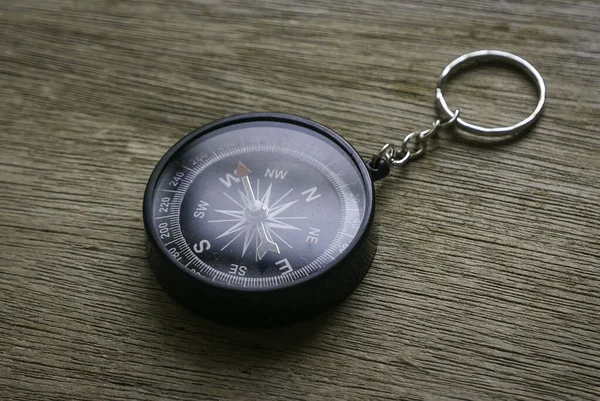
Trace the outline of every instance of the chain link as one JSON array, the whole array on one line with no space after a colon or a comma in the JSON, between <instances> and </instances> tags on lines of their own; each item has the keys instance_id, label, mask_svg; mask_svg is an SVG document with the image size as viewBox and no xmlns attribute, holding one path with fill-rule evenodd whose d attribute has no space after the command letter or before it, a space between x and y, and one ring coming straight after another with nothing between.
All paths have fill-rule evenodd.
<instances>
[{"instance_id":1,"label":"chain link","mask_svg":"<svg viewBox=\"0 0 600 401\"><path fill-rule=\"evenodd\" d=\"M427 143L441 128L445 128L454 124L460 114L458 108L450 118L443 120L439 118L432 122L431 128L418 132L412 132L405 136L400 147L389 143L385 144L378 153L374 153L370 163L372 167L379 166L382 160L389 165L402 166L412 160L419 158L425 153Z\"/></svg>"}]
</instances>

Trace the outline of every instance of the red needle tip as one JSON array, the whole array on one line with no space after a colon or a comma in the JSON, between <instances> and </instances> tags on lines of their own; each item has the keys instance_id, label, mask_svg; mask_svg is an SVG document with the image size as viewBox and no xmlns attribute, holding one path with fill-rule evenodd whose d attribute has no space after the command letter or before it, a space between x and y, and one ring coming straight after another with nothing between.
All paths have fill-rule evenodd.
<instances>
[{"instance_id":1,"label":"red needle tip","mask_svg":"<svg viewBox=\"0 0 600 401\"><path fill-rule=\"evenodd\" d=\"M241 177L248 176L251 171L240 161L239 161L235 172L235 176L237 177Z\"/></svg>"}]
</instances>

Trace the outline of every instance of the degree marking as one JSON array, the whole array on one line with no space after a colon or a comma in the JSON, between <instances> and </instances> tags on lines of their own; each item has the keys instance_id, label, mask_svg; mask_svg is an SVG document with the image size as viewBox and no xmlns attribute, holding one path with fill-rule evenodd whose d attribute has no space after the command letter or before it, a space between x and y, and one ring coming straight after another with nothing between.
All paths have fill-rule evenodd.
<instances>
[{"instance_id":1,"label":"degree marking","mask_svg":"<svg viewBox=\"0 0 600 401\"><path fill-rule=\"evenodd\" d=\"M176 215L167 215L169 216L164 216L156 217L155 220L157 220L166 218L175 217L179 217Z\"/></svg>"},{"instance_id":2,"label":"degree marking","mask_svg":"<svg viewBox=\"0 0 600 401\"><path fill-rule=\"evenodd\" d=\"M339 186L339 188L341 188L356 184L358 183L356 180L355 182L349 183L342 185Z\"/></svg>"}]
</instances>

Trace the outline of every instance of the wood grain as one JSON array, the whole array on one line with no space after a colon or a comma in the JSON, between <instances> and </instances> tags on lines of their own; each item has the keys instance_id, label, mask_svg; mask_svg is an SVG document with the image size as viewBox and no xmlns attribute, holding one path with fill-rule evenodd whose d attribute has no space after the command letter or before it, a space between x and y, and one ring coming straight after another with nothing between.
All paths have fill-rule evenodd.
<instances>
[{"instance_id":1,"label":"wood grain","mask_svg":"<svg viewBox=\"0 0 600 401\"><path fill-rule=\"evenodd\" d=\"M459 2L327 1L32 1L4 0L0 5L0 138L0 399L7 400L485 400L596 400L600 398L600 133L598 129L600 63L598 1L463 1ZM407 132L426 128L433 117L433 87L443 67L460 53L489 47L520 54L536 66L547 81L548 101L544 116L532 132L517 141L494 147L479 147L442 135L428 155L377 185L381 237L379 251L370 273L354 294L337 308L308 322L267 331L226 328L199 318L174 303L159 287L145 260L141 207L143 188L154 165L171 144L195 127L224 116L251 111L282 111L314 119L341 133L366 157L387 141L398 143ZM489 68L461 75L449 88L451 99L470 120L500 125L522 118L535 102L533 89L515 72Z\"/></svg>"}]
</instances>

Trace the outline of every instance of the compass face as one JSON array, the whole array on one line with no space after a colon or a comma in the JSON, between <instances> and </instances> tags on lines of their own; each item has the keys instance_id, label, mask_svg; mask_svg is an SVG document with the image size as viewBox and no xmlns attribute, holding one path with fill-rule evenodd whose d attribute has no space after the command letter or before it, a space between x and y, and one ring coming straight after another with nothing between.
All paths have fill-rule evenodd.
<instances>
[{"instance_id":1,"label":"compass face","mask_svg":"<svg viewBox=\"0 0 600 401\"><path fill-rule=\"evenodd\" d=\"M219 286L251 290L280 288L318 276L342 260L355 244L365 225L366 209L370 209L365 179L366 171L359 160L348 152L349 146L302 122L263 118L237 120L188 136L167 153L157 168L154 188L149 188L150 204L147 224L151 224L153 238L161 249L177 265L197 278Z\"/></svg>"}]
</instances>

